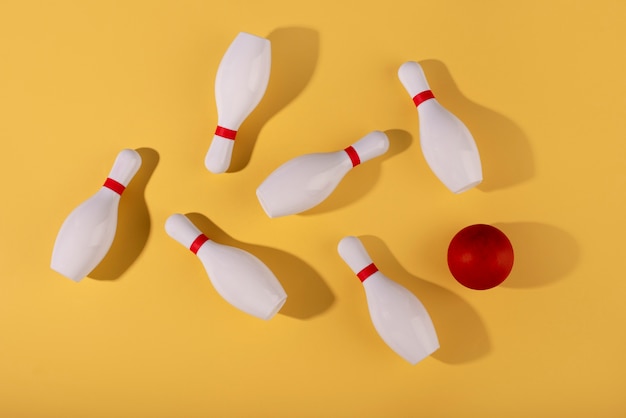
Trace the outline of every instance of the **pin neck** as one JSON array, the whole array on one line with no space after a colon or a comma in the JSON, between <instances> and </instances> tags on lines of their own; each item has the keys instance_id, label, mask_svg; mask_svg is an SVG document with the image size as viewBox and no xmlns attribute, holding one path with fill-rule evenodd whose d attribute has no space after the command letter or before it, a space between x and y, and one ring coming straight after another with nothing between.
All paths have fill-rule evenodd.
<instances>
[{"instance_id":1,"label":"pin neck","mask_svg":"<svg viewBox=\"0 0 626 418\"><path fill-rule=\"evenodd\" d=\"M426 90L419 93L413 97L413 101L416 107L427 100L435 98L435 97L431 90Z\"/></svg>"},{"instance_id":2,"label":"pin neck","mask_svg":"<svg viewBox=\"0 0 626 418\"><path fill-rule=\"evenodd\" d=\"M111 178L107 178L103 186L104 187L108 188L113 191L120 195L123 193L126 187L122 184Z\"/></svg>"},{"instance_id":3,"label":"pin neck","mask_svg":"<svg viewBox=\"0 0 626 418\"><path fill-rule=\"evenodd\" d=\"M347 154L352 162L352 166L354 167L360 164L361 162L360 158L354 147L350 146L344 149L344 150Z\"/></svg>"},{"instance_id":4,"label":"pin neck","mask_svg":"<svg viewBox=\"0 0 626 418\"><path fill-rule=\"evenodd\" d=\"M377 272L379 270L378 269L374 263L372 263L367 266L357 273L357 277L359 278L361 282L363 282L373 274Z\"/></svg>"},{"instance_id":5,"label":"pin neck","mask_svg":"<svg viewBox=\"0 0 626 418\"><path fill-rule=\"evenodd\" d=\"M215 131L215 135L219 136L226 139L235 140L237 132L236 130L232 130L218 125Z\"/></svg>"},{"instance_id":6,"label":"pin neck","mask_svg":"<svg viewBox=\"0 0 626 418\"><path fill-rule=\"evenodd\" d=\"M189 248L192 253L197 254L197 253L204 243L208 241L209 239L206 235L202 234L199 234L192 243Z\"/></svg>"}]
</instances>

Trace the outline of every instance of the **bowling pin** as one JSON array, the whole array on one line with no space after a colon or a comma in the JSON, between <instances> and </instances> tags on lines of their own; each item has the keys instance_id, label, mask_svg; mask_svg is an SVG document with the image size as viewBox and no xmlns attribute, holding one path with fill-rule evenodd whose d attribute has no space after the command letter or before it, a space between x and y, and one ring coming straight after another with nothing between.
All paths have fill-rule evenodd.
<instances>
[{"instance_id":1,"label":"bowling pin","mask_svg":"<svg viewBox=\"0 0 626 418\"><path fill-rule=\"evenodd\" d=\"M242 311L259 318L269 320L278 312L286 301L287 295L278 280L269 268L255 256L241 249L217 243L207 237L185 216L181 214L173 214L166 220L165 227L167 234L194 253L201 261L213 286L222 297L231 304Z\"/></svg>"},{"instance_id":2,"label":"bowling pin","mask_svg":"<svg viewBox=\"0 0 626 418\"><path fill-rule=\"evenodd\" d=\"M332 193L343 178L352 168L375 157L382 155L388 150L389 141L386 135L380 131L373 131L342 151L308 154L297 157L288 161L273 171L257 189L256 193L259 201L266 214L271 218L294 214L310 209L323 201Z\"/></svg>"},{"instance_id":3,"label":"bowling pin","mask_svg":"<svg viewBox=\"0 0 626 418\"><path fill-rule=\"evenodd\" d=\"M218 125L208 151L205 158L205 165L208 170L214 173L223 173L229 168L235 139L238 129L243 122L256 107L265 93L269 80L271 64L271 45L269 40L250 34L241 32L236 37L227 50L220 63L217 71L215 85L215 95L218 117Z\"/></svg>"},{"instance_id":4,"label":"bowling pin","mask_svg":"<svg viewBox=\"0 0 626 418\"><path fill-rule=\"evenodd\" d=\"M341 257L362 282L365 290L370 316L374 326L379 335L390 348L413 365L424 359L439 348L437 335L430 317L423 305L412 293L380 272L372 261L358 237L349 236L344 238L339 242L338 251Z\"/></svg>"},{"instance_id":5,"label":"bowling pin","mask_svg":"<svg viewBox=\"0 0 626 418\"><path fill-rule=\"evenodd\" d=\"M479 152L475 142L469 130L459 119L440 104L431 91L421 66L417 62L410 61L401 65L398 72L399 79L413 100L418 112L420 131L420 142L423 154L430 168L443 184L454 193L461 193L481 183L482 179L482 170Z\"/></svg>"},{"instance_id":6,"label":"bowling pin","mask_svg":"<svg viewBox=\"0 0 626 418\"><path fill-rule=\"evenodd\" d=\"M76 282L80 281L98 265L110 249L117 228L118 208L121 195L141 165L141 157L135 150L125 149L119 153L107 178L100 190L71 212L62 225L55 242L52 255L51 265L52 269Z\"/></svg>"}]
</instances>

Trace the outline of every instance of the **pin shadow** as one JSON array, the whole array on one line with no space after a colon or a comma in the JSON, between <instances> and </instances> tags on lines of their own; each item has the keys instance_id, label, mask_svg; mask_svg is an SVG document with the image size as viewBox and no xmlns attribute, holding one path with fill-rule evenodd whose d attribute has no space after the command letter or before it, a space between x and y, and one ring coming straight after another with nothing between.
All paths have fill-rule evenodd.
<instances>
[{"instance_id":1,"label":"pin shadow","mask_svg":"<svg viewBox=\"0 0 626 418\"><path fill-rule=\"evenodd\" d=\"M403 268L382 240L372 236L359 237L377 265L383 273L412 292L423 303L430 315L439 338L440 348L431 356L445 363L452 364L459 364L474 361L488 354L491 348L490 340L486 328L478 314L471 305L453 292L435 284L414 276Z\"/></svg>"},{"instance_id":2,"label":"pin shadow","mask_svg":"<svg viewBox=\"0 0 626 418\"><path fill-rule=\"evenodd\" d=\"M334 191L322 202L318 205L300 214L305 216L310 215L317 215L323 213L330 212L354 203L368 193L380 177L382 170L382 166L383 162L402 152L408 148L413 140L411 134L406 131L398 129L392 129L383 132L389 137L389 150L384 154L364 163L363 167L357 166L345 176ZM359 139L355 138L353 142Z\"/></svg>"},{"instance_id":3,"label":"pin shadow","mask_svg":"<svg viewBox=\"0 0 626 418\"><path fill-rule=\"evenodd\" d=\"M432 90L441 104L465 123L475 139L480 153L484 179L477 189L487 192L510 187L528 180L533 177L535 169L533 156L529 141L519 126L504 116L483 106L476 104L465 97L458 88L445 64L437 60L420 61Z\"/></svg>"},{"instance_id":4,"label":"pin shadow","mask_svg":"<svg viewBox=\"0 0 626 418\"><path fill-rule=\"evenodd\" d=\"M334 301L334 296L330 289L319 274L311 267L300 259L286 252L269 247L245 243L234 239L222 230L204 215L197 213L187 213L186 216L206 235L218 243L232 246L245 250L259 258L276 276L287 294L287 301L278 313L298 319L308 319L320 314L330 308Z\"/></svg>"},{"instance_id":5,"label":"pin shadow","mask_svg":"<svg viewBox=\"0 0 626 418\"><path fill-rule=\"evenodd\" d=\"M88 276L93 279L100 280L116 280L131 266L141 253L149 237L151 226L150 217L144 194L147 184L159 161L159 154L151 148L140 148L135 150L140 154L142 161L140 169L124 191L119 203L117 229L113 243L106 256Z\"/></svg>"},{"instance_id":6,"label":"pin shadow","mask_svg":"<svg viewBox=\"0 0 626 418\"><path fill-rule=\"evenodd\" d=\"M314 72L318 58L319 50L319 35L315 30L298 27L288 27L275 29L266 37L271 41L272 55L271 72L268 86L263 98L257 107L242 124L237 135L237 143L233 150L230 168L227 172L236 172L245 168L249 162L260 131L267 122L301 93L309 82Z\"/></svg>"},{"instance_id":7,"label":"pin shadow","mask_svg":"<svg viewBox=\"0 0 626 418\"><path fill-rule=\"evenodd\" d=\"M548 285L562 279L575 268L580 255L580 248L574 238L567 232L554 226L535 222L514 222L510 223L496 223L492 225L505 232L511 242L514 252L514 265L509 276L500 286L512 288L533 288Z\"/></svg>"}]
</instances>

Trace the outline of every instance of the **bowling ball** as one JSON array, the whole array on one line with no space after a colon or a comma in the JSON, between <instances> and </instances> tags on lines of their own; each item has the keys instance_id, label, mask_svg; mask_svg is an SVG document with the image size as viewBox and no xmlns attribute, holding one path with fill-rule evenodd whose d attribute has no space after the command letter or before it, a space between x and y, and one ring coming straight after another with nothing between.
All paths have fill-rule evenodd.
<instances>
[{"instance_id":1,"label":"bowling ball","mask_svg":"<svg viewBox=\"0 0 626 418\"><path fill-rule=\"evenodd\" d=\"M482 224L475 224L462 229L453 237L448 247L447 260L450 271L456 280L465 287L477 290L483 290L492 288L503 282L509 275L513 266L514 258L513 248L507 236L501 231L493 226Z\"/></svg>"}]
</instances>

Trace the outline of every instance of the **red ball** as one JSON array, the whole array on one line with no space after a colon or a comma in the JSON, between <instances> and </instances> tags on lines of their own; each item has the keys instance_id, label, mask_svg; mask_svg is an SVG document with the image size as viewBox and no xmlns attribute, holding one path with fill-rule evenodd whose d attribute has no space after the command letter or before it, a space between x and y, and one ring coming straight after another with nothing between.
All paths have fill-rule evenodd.
<instances>
[{"instance_id":1,"label":"red ball","mask_svg":"<svg viewBox=\"0 0 626 418\"><path fill-rule=\"evenodd\" d=\"M477 290L483 290L492 288L502 283L508 276L512 270L514 259L513 247L505 234L493 226L482 224L475 224L467 227L459 231L453 238L448 246L447 260L450 271L457 281L466 287Z\"/></svg>"}]
</instances>

